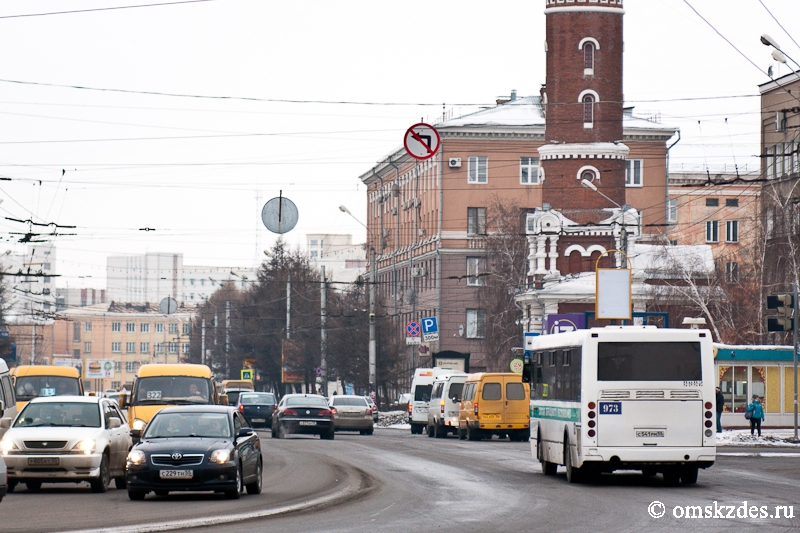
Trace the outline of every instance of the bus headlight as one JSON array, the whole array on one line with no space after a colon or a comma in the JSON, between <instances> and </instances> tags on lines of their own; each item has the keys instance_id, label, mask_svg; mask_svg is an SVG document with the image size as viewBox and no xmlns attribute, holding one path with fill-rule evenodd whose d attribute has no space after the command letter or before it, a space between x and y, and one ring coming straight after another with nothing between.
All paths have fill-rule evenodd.
<instances>
[{"instance_id":1,"label":"bus headlight","mask_svg":"<svg viewBox=\"0 0 800 533\"><path fill-rule=\"evenodd\" d=\"M140 419L136 418L133 423L132 429L141 431L144 430L145 426L146 426L146 422Z\"/></svg>"},{"instance_id":2,"label":"bus headlight","mask_svg":"<svg viewBox=\"0 0 800 533\"><path fill-rule=\"evenodd\" d=\"M145 454L140 450L132 450L127 457L128 462L134 465L139 465L145 463Z\"/></svg>"}]
</instances>

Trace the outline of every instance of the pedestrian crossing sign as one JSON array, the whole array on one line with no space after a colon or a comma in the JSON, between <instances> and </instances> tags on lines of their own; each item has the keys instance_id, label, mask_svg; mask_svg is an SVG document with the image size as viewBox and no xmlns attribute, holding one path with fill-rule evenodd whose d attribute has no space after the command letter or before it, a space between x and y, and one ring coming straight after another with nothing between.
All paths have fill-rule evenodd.
<instances>
[{"instance_id":1,"label":"pedestrian crossing sign","mask_svg":"<svg viewBox=\"0 0 800 533\"><path fill-rule=\"evenodd\" d=\"M242 382L243 381L253 381L253 373L252 369L242 369L240 372Z\"/></svg>"}]
</instances>

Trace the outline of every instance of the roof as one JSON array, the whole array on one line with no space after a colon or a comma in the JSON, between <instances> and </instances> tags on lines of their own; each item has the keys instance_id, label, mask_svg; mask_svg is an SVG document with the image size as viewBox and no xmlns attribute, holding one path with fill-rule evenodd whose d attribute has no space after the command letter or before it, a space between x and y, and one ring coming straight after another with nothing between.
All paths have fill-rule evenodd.
<instances>
[{"instance_id":1,"label":"roof","mask_svg":"<svg viewBox=\"0 0 800 533\"><path fill-rule=\"evenodd\" d=\"M196 312L196 306L185 306L181 305L176 312L169 315L164 315L160 309L160 304L152 303L125 303L113 302L87 306L75 307L60 311L57 314L62 317L86 317L93 316L126 315L132 318L136 315L143 317L153 318L153 314L165 318L185 319Z\"/></svg>"},{"instance_id":2,"label":"roof","mask_svg":"<svg viewBox=\"0 0 800 533\"><path fill-rule=\"evenodd\" d=\"M800 71L793 71L776 79L773 79L768 82L758 85L760 94L764 94L778 88L782 88L786 85L800 81L797 76L800 76Z\"/></svg>"},{"instance_id":3,"label":"roof","mask_svg":"<svg viewBox=\"0 0 800 533\"><path fill-rule=\"evenodd\" d=\"M43 403L64 402L66 401L74 403L83 403L96 404L105 399L107 399L100 396L90 396L68 395L60 395L56 396L41 396L35 397L30 400L31 403Z\"/></svg>"},{"instance_id":4,"label":"roof","mask_svg":"<svg viewBox=\"0 0 800 533\"><path fill-rule=\"evenodd\" d=\"M140 367L137 373L137 377L174 376L186 376L210 378L212 376L210 368L206 365L194 364L145 364Z\"/></svg>"},{"instance_id":5,"label":"roof","mask_svg":"<svg viewBox=\"0 0 800 533\"><path fill-rule=\"evenodd\" d=\"M21 365L13 368L13 375L18 377L29 376L59 376L80 378L80 374L75 367L67 366L40 365Z\"/></svg>"}]
</instances>

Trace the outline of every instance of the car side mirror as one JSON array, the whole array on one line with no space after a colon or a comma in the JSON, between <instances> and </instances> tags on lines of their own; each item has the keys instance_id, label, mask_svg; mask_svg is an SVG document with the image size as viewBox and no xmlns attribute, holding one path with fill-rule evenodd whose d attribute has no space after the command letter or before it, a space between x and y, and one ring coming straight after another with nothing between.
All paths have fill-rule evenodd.
<instances>
[{"instance_id":1,"label":"car side mirror","mask_svg":"<svg viewBox=\"0 0 800 533\"><path fill-rule=\"evenodd\" d=\"M13 420L9 417L3 417L5 418L0 418L0 429L9 429Z\"/></svg>"},{"instance_id":2,"label":"car side mirror","mask_svg":"<svg viewBox=\"0 0 800 533\"><path fill-rule=\"evenodd\" d=\"M118 400L118 404L120 407L121 408L125 408L126 406L126 394L120 394Z\"/></svg>"},{"instance_id":3,"label":"car side mirror","mask_svg":"<svg viewBox=\"0 0 800 533\"><path fill-rule=\"evenodd\" d=\"M5 410L5 405L3 400L0 400L0 413Z\"/></svg>"},{"instance_id":4,"label":"car side mirror","mask_svg":"<svg viewBox=\"0 0 800 533\"><path fill-rule=\"evenodd\" d=\"M254 430L251 428L247 428L243 427L242 429L241 427L237 436L238 437L246 437L250 436L254 434Z\"/></svg>"},{"instance_id":5,"label":"car side mirror","mask_svg":"<svg viewBox=\"0 0 800 533\"><path fill-rule=\"evenodd\" d=\"M142 431L139 429L130 429L130 434L134 442L138 442L141 438Z\"/></svg>"},{"instance_id":6,"label":"car side mirror","mask_svg":"<svg viewBox=\"0 0 800 533\"><path fill-rule=\"evenodd\" d=\"M228 405L228 395L226 394L220 394L219 397L219 401L220 405Z\"/></svg>"},{"instance_id":7,"label":"car side mirror","mask_svg":"<svg viewBox=\"0 0 800 533\"><path fill-rule=\"evenodd\" d=\"M109 419L108 428L111 429L115 429L121 427L121 422L120 418L116 417L112 417L110 418Z\"/></svg>"},{"instance_id":8,"label":"car side mirror","mask_svg":"<svg viewBox=\"0 0 800 533\"><path fill-rule=\"evenodd\" d=\"M452 402L457 403L460 401L458 397L454 395L451 399Z\"/></svg>"}]
</instances>

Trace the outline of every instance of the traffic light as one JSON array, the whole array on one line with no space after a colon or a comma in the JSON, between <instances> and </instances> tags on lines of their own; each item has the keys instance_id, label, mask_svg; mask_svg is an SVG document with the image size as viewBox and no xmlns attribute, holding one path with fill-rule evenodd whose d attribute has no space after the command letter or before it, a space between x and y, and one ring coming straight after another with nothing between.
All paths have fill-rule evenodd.
<instances>
[{"instance_id":1,"label":"traffic light","mask_svg":"<svg viewBox=\"0 0 800 533\"><path fill-rule=\"evenodd\" d=\"M777 311L779 317L767 319L767 330L771 332L775 332L792 331L794 327L795 304L793 294L779 294L777 295L771 295L767 296L767 309L773 309Z\"/></svg>"}]
</instances>

